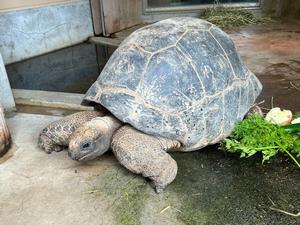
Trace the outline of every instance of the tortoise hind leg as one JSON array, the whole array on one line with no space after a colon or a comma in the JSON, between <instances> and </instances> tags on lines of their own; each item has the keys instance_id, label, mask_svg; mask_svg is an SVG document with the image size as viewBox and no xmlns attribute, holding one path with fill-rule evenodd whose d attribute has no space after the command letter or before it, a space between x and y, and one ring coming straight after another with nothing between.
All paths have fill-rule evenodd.
<instances>
[{"instance_id":1,"label":"tortoise hind leg","mask_svg":"<svg viewBox=\"0 0 300 225\"><path fill-rule=\"evenodd\" d=\"M148 177L151 181L157 193L161 192L163 189L175 179L177 172L177 163L166 151L170 149L180 148L180 142L163 138L151 136L138 131L129 126L124 126L118 130L113 137L111 147L116 157L123 166L134 173L141 174L145 177Z\"/></svg>"}]
</instances>

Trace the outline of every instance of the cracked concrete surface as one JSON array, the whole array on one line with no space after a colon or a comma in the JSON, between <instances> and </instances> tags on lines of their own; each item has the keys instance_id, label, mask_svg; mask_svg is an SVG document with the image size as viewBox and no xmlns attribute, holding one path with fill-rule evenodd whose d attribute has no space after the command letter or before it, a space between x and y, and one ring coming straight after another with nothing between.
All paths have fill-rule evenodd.
<instances>
[{"instance_id":1,"label":"cracked concrete surface","mask_svg":"<svg viewBox=\"0 0 300 225\"><path fill-rule=\"evenodd\" d=\"M11 131L13 138L13 146L9 153L2 158L0 162L0 216L2 225L35 224L93 224L97 225L102 224L114 224L112 215L108 212L103 215L106 202L100 201L85 193L89 188L90 179L97 174L102 172L112 165L117 164L112 158L108 159L104 158L101 160L79 165L78 163L69 159L66 152L48 155L36 147L36 142L39 132L45 125L60 117L25 114L13 114L8 120L8 125Z\"/></svg>"}]
</instances>

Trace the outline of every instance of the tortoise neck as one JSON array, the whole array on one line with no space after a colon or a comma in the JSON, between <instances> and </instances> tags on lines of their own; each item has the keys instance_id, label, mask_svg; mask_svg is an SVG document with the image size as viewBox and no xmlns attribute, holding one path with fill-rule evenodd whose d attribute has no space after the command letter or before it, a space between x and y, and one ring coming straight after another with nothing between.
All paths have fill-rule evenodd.
<instances>
[{"instance_id":1,"label":"tortoise neck","mask_svg":"<svg viewBox=\"0 0 300 225\"><path fill-rule=\"evenodd\" d=\"M121 121L120 121L111 115L101 117L97 117L90 121L90 127L94 127L95 129L99 131L100 137L97 141L98 145L99 144L98 148L98 152L97 156L101 155L109 149L111 144L112 138L114 134L122 125Z\"/></svg>"},{"instance_id":2,"label":"tortoise neck","mask_svg":"<svg viewBox=\"0 0 300 225\"><path fill-rule=\"evenodd\" d=\"M122 124L118 119L111 115L106 115L108 116L100 117L100 120L102 120L104 125L105 125L109 133L111 133L111 135L113 135L115 131L121 127L122 125Z\"/></svg>"}]
</instances>

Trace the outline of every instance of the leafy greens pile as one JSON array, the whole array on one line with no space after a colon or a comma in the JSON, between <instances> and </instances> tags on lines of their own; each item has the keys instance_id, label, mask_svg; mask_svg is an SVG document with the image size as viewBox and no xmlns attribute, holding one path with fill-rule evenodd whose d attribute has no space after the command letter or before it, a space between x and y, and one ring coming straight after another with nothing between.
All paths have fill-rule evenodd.
<instances>
[{"instance_id":1,"label":"leafy greens pile","mask_svg":"<svg viewBox=\"0 0 300 225\"><path fill-rule=\"evenodd\" d=\"M232 152L239 153L241 157L249 157L259 152L263 155L263 162L268 160L279 153L283 153L288 155L300 169L300 164L297 160L297 157L300 157L300 124L296 124L284 126L275 125L268 122L263 118L255 114L254 114L244 119L242 122L241 122L236 125L230 137L224 140L222 144L228 152Z\"/></svg>"}]
</instances>

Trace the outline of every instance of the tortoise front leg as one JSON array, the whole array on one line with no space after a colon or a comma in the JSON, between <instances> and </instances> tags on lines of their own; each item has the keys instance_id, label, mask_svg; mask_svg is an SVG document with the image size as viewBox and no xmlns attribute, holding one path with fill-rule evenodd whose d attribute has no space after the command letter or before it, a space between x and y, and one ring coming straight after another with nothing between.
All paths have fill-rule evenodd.
<instances>
[{"instance_id":1,"label":"tortoise front leg","mask_svg":"<svg viewBox=\"0 0 300 225\"><path fill-rule=\"evenodd\" d=\"M149 178L157 193L159 193L169 184L175 179L177 172L177 163L166 151L170 149L180 148L180 142L164 138L151 136L138 131L130 126L123 126L113 136L111 147L116 157L123 166L134 173L142 175Z\"/></svg>"},{"instance_id":2,"label":"tortoise front leg","mask_svg":"<svg viewBox=\"0 0 300 225\"><path fill-rule=\"evenodd\" d=\"M69 142L71 134L80 126L84 123L96 117L105 115L99 111L83 111L81 112L75 113L53 122L43 129L40 134L38 140L38 146L48 153L55 151L57 152L62 150L66 147L68 147Z\"/></svg>"}]
</instances>

